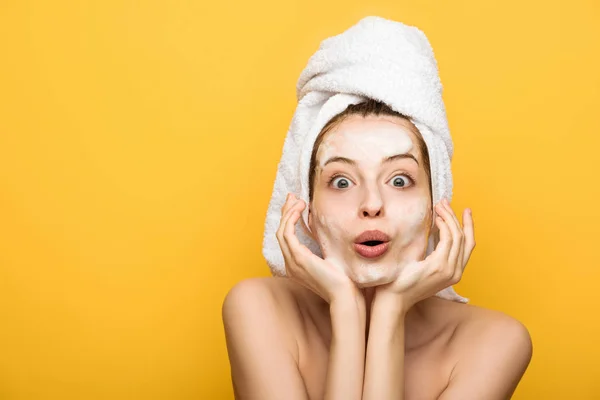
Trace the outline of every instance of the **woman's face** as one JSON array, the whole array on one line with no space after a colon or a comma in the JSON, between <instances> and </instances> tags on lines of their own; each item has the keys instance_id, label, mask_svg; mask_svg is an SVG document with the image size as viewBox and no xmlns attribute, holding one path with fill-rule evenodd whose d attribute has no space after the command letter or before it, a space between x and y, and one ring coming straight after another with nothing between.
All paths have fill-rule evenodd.
<instances>
[{"instance_id":1,"label":"woman's face","mask_svg":"<svg viewBox=\"0 0 600 400\"><path fill-rule=\"evenodd\" d=\"M397 277L405 262L424 259L432 218L431 196L427 175L412 123L400 117L352 115L326 134L317 152L313 197L309 207L309 225L314 238L320 245L324 258L343 268L351 279L361 287L380 285L393 281ZM357 237L366 230L378 230L388 235L389 241L386 253L374 258L361 255L354 245Z\"/></svg>"}]
</instances>

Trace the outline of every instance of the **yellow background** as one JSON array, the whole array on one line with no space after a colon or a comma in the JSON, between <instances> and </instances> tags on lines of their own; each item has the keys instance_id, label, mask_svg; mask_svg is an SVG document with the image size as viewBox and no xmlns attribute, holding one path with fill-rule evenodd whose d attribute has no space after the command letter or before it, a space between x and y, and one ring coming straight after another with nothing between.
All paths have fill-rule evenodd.
<instances>
[{"instance_id":1,"label":"yellow background","mask_svg":"<svg viewBox=\"0 0 600 400\"><path fill-rule=\"evenodd\" d=\"M439 64L449 121L454 140L455 212L472 207L478 245L458 290L476 305L501 310L521 320L529 329L534 341L534 357L514 399L600 399L599 227L598 186L600 131L600 4L596 1L314 1L207 2L201 1L5 1L0 2L0 399L233 399L220 312L223 297L233 284L247 277L270 275L261 253L263 222L285 136L295 108L295 81L322 39L341 32L366 15L380 15L422 28L432 44Z\"/></svg>"}]
</instances>

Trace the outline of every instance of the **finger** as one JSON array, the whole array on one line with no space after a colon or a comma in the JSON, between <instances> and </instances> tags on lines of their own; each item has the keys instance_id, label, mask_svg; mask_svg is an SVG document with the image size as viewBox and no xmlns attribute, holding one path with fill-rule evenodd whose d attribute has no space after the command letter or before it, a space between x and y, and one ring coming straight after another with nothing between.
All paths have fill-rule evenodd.
<instances>
[{"instance_id":1,"label":"finger","mask_svg":"<svg viewBox=\"0 0 600 400\"><path fill-rule=\"evenodd\" d=\"M452 236L448 226L441 216L436 216L435 222L439 230L439 241L434 251L431 255L439 266L439 262L446 262L452 245Z\"/></svg>"},{"instance_id":2,"label":"finger","mask_svg":"<svg viewBox=\"0 0 600 400\"><path fill-rule=\"evenodd\" d=\"M448 210L448 211L453 218L456 224L460 229L461 227L460 223L450 204L447 199L444 198L442 202L442 203L446 210Z\"/></svg>"},{"instance_id":3,"label":"finger","mask_svg":"<svg viewBox=\"0 0 600 400\"><path fill-rule=\"evenodd\" d=\"M474 223L471 209L466 209L463 214L463 219L465 238L465 251L463 255L463 264L465 267L469 259L475 246L474 229Z\"/></svg>"},{"instance_id":4,"label":"finger","mask_svg":"<svg viewBox=\"0 0 600 400\"><path fill-rule=\"evenodd\" d=\"M282 214L280 220L280 222L276 235L282 239L283 239L283 235L285 224L285 222L289 216L289 213L291 208L293 204L288 200L284 206L283 208L282 206ZM289 195L288 198L289 200Z\"/></svg>"},{"instance_id":5,"label":"finger","mask_svg":"<svg viewBox=\"0 0 600 400\"><path fill-rule=\"evenodd\" d=\"M282 221L281 226L285 227L285 224L284 220L287 220L293 211L301 208L302 210L304 207L305 202L299 199L294 200L294 196L293 193L290 197L289 203L285 208L285 212L282 216L281 223ZM285 231L284 227L281 231Z\"/></svg>"},{"instance_id":6,"label":"finger","mask_svg":"<svg viewBox=\"0 0 600 400\"><path fill-rule=\"evenodd\" d=\"M453 283L454 284L458 283L461 279L463 274L464 268L464 264L462 263L465 246L465 242L464 237L460 240L460 245L457 262L454 266L454 271L452 279Z\"/></svg>"},{"instance_id":7,"label":"finger","mask_svg":"<svg viewBox=\"0 0 600 400\"><path fill-rule=\"evenodd\" d=\"M293 263L290 252L289 247L286 241L283 236L283 228L285 225L285 221L287 221L287 218L282 218L282 221L278 230L276 234L276 237L284 257L284 265L286 272L286 276L291 276L291 271L289 270L294 268L290 263Z\"/></svg>"},{"instance_id":8,"label":"finger","mask_svg":"<svg viewBox=\"0 0 600 400\"><path fill-rule=\"evenodd\" d=\"M465 247L465 237L463 228L464 224L464 209L463 212L463 224L460 224L458 218L448 203L447 207L451 213L455 220L461 235L460 238L460 246L457 261L455 265L455 275L457 280L461 280L463 269L464 269L463 258Z\"/></svg>"},{"instance_id":9,"label":"finger","mask_svg":"<svg viewBox=\"0 0 600 400\"><path fill-rule=\"evenodd\" d=\"M281 212L282 216L286 213L289 208L293 205L296 200L295 196L291 193L288 193L288 194L285 201L283 207L282 205Z\"/></svg>"},{"instance_id":10,"label":"finger","mask_svg":"<svg viewBox=\"0 0 600 400\"><path fill-rule=\"evenodd\" d=\"M292 254L287 241L285 238L285 230L289 220L293 213L294 209L295 203L287 209L285 214L281 217L280 225L276 234L276 236L286 260L293 262Z\"/></svg>"},{"instance_id":11,"label":"finger","mask_svg":"<svg viewBox=\"0 0 600 400\"><path fill-rule=\"evenodd\" d=\"M452 237L452 246L449 253L448 259L448 263L453 267L458 263L458 259L460 248L462 232L459 229L457 225L456 220L452 217L451 212L444 206L443 201L439 208L439 213L446 223L451 233Z\"/></svg>"},{"instance_id":12,"label":"finger","mask_svg":"<svg viewBox=\"0 0 600 400\"><path fill-rule=\"evenodd\" d=\"M301 215L300 209L292 209L289 217L286 222L284 234L284 238L288 246L291 256L295 263L302 264L306 268L305 262L303 262L305 257L308 256L307 251L312 254L313 253L300 242L295 233L295 226Z\"/></svg>"},{"instance_id":13,"label":"finger","mask_svg":"<svg viewBox=\"0 0 600 400\"><path fill-rule=\"evenodd\" d=\"M298 200L287 210L286 214L282 223L282 232L284 240L287 240L286 236L290 235L295 236L295 225L297 221L299 216L301 215L301 211L304 207L304 201ZM297 216L294 215L297 214Z\"/></svg>"},{"instance_id":14,"label":"finger","mask_svg":"<svg viewBox=\"0 0 600 400\"><path fill-rule=\"evenodd\" d=\"M449 202L445 198L443 202L446 209L450 213L454 220L458 228L461 233L460 247L458 255L455 266L455 275L459 280L462 276L462 273L467 262L463 262L464 258L465 246L465 235L464 231L465 211L463 211L463 224L461 225Z\"/></svg>"},{"instance_id":15,"label":"finger","mask_svg":"<svg viewBox=\"0 0 600 400\"><path fill-rule=\"evenodd\" d=\"M455 224L463 239L464 239L464 234L462 226L458 218L447 199L443 199L445 200L443 204L450 215L453 219ZM460 258L458 258L458 260L463 260Z\"/></svg>"}]
</instances>

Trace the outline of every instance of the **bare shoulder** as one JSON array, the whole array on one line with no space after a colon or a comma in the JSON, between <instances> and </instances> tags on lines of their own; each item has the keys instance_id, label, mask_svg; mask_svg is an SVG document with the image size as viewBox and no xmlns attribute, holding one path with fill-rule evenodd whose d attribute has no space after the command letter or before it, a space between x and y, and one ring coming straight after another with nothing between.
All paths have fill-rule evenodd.
<instances>
[{"instance_id":1,"label":"bare shoulder","mask_svg":"<svg viewBox=\"0 0 600 400\"><path fill-rule=\"evenodd\" d=\"M296 335L302 324L302 309L305 303L303 289L297 284L286 278L280 277L258 277L246 279L235 284L226 294L222 307L222 317L226 332L235 329L251 330L255 332L262 332L268 328L270 334L275 334L285 339L287 346L290 350L297 351Z\"/></svg>"},{"instance_id":2,"label":"bare shoulder","mask_svg":"<svg viewBox=\"0 0 600 400\"><path fill-rule=\"evenodd\" d=\"M511 396L527 368L532 357L533 347L531 336L524 324L515 318L502 312L471 305L461 304L456 304L451 307L456 309L460 318L451 345L455 366L450 377L449 384L440 399L452 399L457 398L466 399L475 398L498 399L505 399Z\"/></svg>"},{"instance_id":3,"label":"bare shoulder","mask_svg":"<svg viewBox=\"0 0 600 400\"><path fill-rule=\"evenodd\" d=\"M228 292L224 301L224 307L233 302L240 300L244 302L264 301L283 300L289 298L292 294L286 279L277 277L257 277L243 280L235 284Z\"/></svg>"},{"instance_id":4,"label":"bare shoulder","mask_svg":"<svg viewBox=\"0 0 600 400\"><path fill-rule=\"evenodd\" d=\"M483 346L489 346L506 350L508 346L520 350L525 353L531 353L532 347L531 337L528 330L524 324L517 319L505 313L495 310L467 304L459 304L462 313L461 324L457 333L457 344L463 351L467 348L473 347L473 343L478 343Z\"/></svg>"},{"instance_id":5,"label":"bare shoulder","mask_svg":"<svg viewBox=\"0 0 600 400\"><path fill-rule=\"evenodd\" d=\"M298 334L301 330L301 317L297 303L295 288L286 278L265 278L245 279L234 285L225 296L222 306L222 314L227 348L235 397L240 398L278 399L283 398L296 399L305 398L305 386L298 368L299 353L298 344ZM277 382L272 381L275 373L278 377Z\"/></svg>"},{"instance_id":6,"label":"bare shoulder","mask_svg":"<svg viewBox=\"0 0 600 400\"><path fill-rule=\"evenodd\" d=\"M304 288L289 279L282 277L259 277L246 279L235 284L228 292L224 300L223 305L224 310L230 307L246 307L250 308L267 306L262 311L274 310L285 316L295 315L289 311L298 311L301 302L305 301L307 297Z\"/></svg>"}]
</instances>

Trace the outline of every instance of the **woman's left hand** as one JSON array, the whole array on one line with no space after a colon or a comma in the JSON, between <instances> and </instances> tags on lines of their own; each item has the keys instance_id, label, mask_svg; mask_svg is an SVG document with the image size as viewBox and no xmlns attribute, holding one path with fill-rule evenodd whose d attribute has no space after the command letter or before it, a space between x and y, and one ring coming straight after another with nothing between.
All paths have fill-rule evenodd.
<instances>
[{"instance_id":1,"label":"woman's left hand","mask_svg":"<svg viewBox=\"0 0 600 400\"><path fill-rule=\"evenodd\" d=\"M475 246L473 217L469 208L463 212L463 229L446 199L444 199L436 205L437 216L435 222L440 231L440 240L434 251L422 261L415 261L409 262L404 266L399 275L393 282L376 287L375 301L384 298L391 298L393 302L400 304L405 312L418 302L434 295L439 291L460 281L465 267Z\"/></svg>"}]
</instances>

